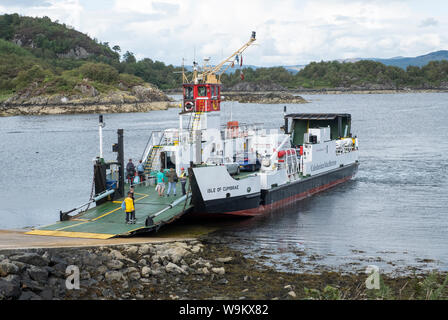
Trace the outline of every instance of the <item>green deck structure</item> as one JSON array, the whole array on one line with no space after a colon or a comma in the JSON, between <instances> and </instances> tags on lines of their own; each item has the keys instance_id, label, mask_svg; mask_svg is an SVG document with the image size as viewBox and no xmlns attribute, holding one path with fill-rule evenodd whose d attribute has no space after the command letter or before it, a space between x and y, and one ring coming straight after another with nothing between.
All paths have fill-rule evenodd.
<instances>
[{"instance_id":1,"label":"green deck structure","mask_svg":"<svg viewBox=\"0 0 448 320\"><path fill-rule=\"evenodd\" d=\"M121 208L122 198L115 201L108 201L98 206L92 208L74 217L67 221L62 221L49 225L36 228L25 234L84 238L105 239L121 236L128 236L144 232L148 232L156 230L163 225L171 222L181 216L192 208L190 196L171 208L168 207L177 199L182 198L181 185L177 182L176 191L178 192L176 198L172 195L169 197L159 197L155 190L155 186L148 186L140 185L135 187L134 195L135 199L135 211L137 220L135 224L125 224L125 218L126 214ZM153 225L149 226L145 225L146 218L151 215L155 214L165 208L169 209L153 218ZM128 184L125 190L129 190Z\"/></svg>"}]
</instances>

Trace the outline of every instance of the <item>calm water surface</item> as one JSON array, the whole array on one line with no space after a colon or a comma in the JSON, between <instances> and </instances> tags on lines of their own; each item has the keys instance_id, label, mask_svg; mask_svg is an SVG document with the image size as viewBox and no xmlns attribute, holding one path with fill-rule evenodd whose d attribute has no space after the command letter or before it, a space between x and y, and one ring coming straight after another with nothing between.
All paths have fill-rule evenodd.
<instances>
[{"instance_id":1,"label":"calm water surface","mask_svg":"<svg viewBox=\"0 0 448 320\"><path fill-rule=\"evenodd\" d=\"M360 139L360 166L358 174L352 181L302 201L295 205L263 217L233 222L213 235L245 252L249 256L262 256L265 262L282 270L299 272L310 269L331 268L360 271L367 265L376 264L385 272L396 273L407 272L411 268L448 270L448 93L423 93L419 94L367 95L304 95L309 104L288 105L288 112L340 112L352 114L352 130ZM98 153L97 115L82 115L36 116L0 118L0 200L0 229L21 228L48 224L57 220L59 210L68 210L88 200L92 181L92 161ZM105 159L114 160L111 145L116 142L116 130L123 127L125 135L125 158L140 158L151 131L177 126L177 109L140 114L110 114L105 116L106 126L104 134ZM248 123L263 123L268 128L277 128L283 124L283 106L229 103L223 105L223 121L232 119Z\"/></svg>"}]
</instances>

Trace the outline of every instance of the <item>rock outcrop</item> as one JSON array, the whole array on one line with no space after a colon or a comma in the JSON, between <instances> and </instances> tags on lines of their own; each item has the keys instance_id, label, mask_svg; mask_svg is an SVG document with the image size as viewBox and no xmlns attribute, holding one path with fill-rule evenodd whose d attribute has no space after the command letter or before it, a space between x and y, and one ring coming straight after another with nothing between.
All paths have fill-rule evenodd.
<instances>
[{"instance_id":1,"label":"rock outcrop","mask_svg":"<svg viewBox=\"0 0 448 320\"><path fill-rule=\"evenodd\" d=\"M118 89L104 93L99 93L97 89L86 80L84 80L74 86L74 90L79 94L51 94L43 94L45 88L41 88L36 85L32 85L9 98L3 102L3 105L47 105L72 104L102 104L113 103L117 104L124 103L149 102L160 102L162 101L169 102L173 100L153 85L149 84L134 86L127 90L123 89Z\"/></svg>"},{"instance_id":2,"label":"rock outcrop","mask_svg":"<svg viewBox=\"0 0 448 320\"><path fill-rule=\"evenodd\" d=\"M88 58L93 53L90 53L84 48L80 46L76 46L76 47L69 50L68 52L64 53L57 54L58 57L61 58L83 59Z\"/></svg>"},{"instance_id":3,"label":"rock outcrop","mask_svg":"<svg viewBox=\"0 0 448 320\"><path fill-rule=\"evenodd\" d=\"M160 90L153 86L149 84L145 85L147 86L140 86L142 85L132 87L131 92L141 101L165 101L167 100L167 96Z\"/></svg>"},{"instance_id":4,"label":"rock outcrop","mask_svg":"<svg viewBox=\"0 0 448 320\"><path fill-rule=\"evenodd\" d=\"M171 107L175 107L173 100L166 95L160 90L149 84L135 86L126 90L117 90L106 93L99 93L97 89L91 85L86 80L78 84L73 88L80 94L65 95L61 94L46 95L40 93L39 89L32 86L11 97L0 105L0 116L29 115L60 114L97 113L114 113L137 112L145 112L153 110L165 110Z\"/></svg>"},{"instance_id":5,"label":"rock outcrop","mask_svg":"<svg viewBox=\"0 0 448 320\"><path fill-rule=\"evenodd\" d=\"M346 269L336 271L311 262L312 268L307 272L280 272L277 268L285 268L285 263L269 268L279 260L264 257L265 250L260 251L258 257L229 248L225 239L213 235L197 239L137 244L121 244L85 247L0 250L0 300L33 300L110 299L117 300L127 299L232 300L357 299L428 299L429 290L422 288L422 282L430 283L432 287L444 287L447 272L428 270L426 265L421 269L410 268L401 275L401 271L392 274L382 273L381 277L387 285L388 296L380 296L381 290L374 291L365 287L359 287L367 280L363 269L356 266L352 273ZM313 254L303 259L301 252L292 263L300 271ZM271 248L274 255L278 257L278 248ZM441 291L440 298L446 297L446 293ZM179 316L177 308L173 317ZM164 309L165 313L169 315L170 310ZM402 291L404 287L411 289Z\"/></svg>"},{"instance_id":6,"label":"rock outcrop","mask_svg":"<svg viewBox=\"0 0 448 320\"><path fill-rule=\"evenodd\" d=\"M167 291L161 292L162 296L177 295L176 288L165 285L169 283L175 284L180 281L180 277L210 275L208 271L204 272L204 265L208 266L214 272L213 279L219 280L225 273L225 268L222 263L206 260L201 257L204 245L196 240L189 240L155 244L127 245L88 248L23 250L12 252L5 251L0 254L0 300L18 299L23 300L76 299L106 298L107 299L150 298L154 291L154 286ZM69 277L76 274L80 275L78 279ZM75 287L78 280L79 287Z\"/></svg>"},{"instance_id":7,"label":"rock outcrop","mask_svg":"<svg viewBox=\"0 0 448 320\"><path fill-rule=\"evenodd\" d=\"M223 93L224 101L236 101L240 103L249 103L272 104L277 104L286 103L291 104L304 103L308 102L300 96L288 93L282 92L257 93L247 92L241 93L229 92L227 93Z\"/></svg>"},{"instance_id":8,"label":"rock outcrop","mask_svg":"<svg viewBox=\"0 0 448 320\"><path fill-rule=\"evenodd\" d=\"M287 89L280 85L276 83L269 81L262 81L254 83L255 82L247 82L243 81L231 86L223 86L223 90L225 91L232 92L256 92L279 91L287 91Z\"/></svg>"},{"instance_id":9,"label":"rock outcrop","mask_svg":"<svg viewBox=\"0 0 448 320\"><path fill-rule=\"evenodd\" d=\"M64 53L61 53L55 54L60 58L83 59L87 58L94 53L89 53L84 47L80 46L77 46L73 48ZM37 47L35 43L33 38L25 35L23 34L15 34L12 40L12 42L19 46L24 47L35 48ZM41 36L45 36L42 34L37 34L36 37Z\"/></svg>"},{"instance_id":10,"label":"rock outcrop","mask_svg":"<svg viewBox=\"0 0 448 320\"><path fill-rule=\"evenodd\" d=\"M168 108L177 107L170 102L137 102L135 103L112 103L106 104L102 103L92 104L79 104L73 105L69 104L51 105L26 105L4 106L0 106L0 116L34 115L70 114L101 113L123 113L144 112L160 110L167 110Z\"/></svg>"}]
</instances>

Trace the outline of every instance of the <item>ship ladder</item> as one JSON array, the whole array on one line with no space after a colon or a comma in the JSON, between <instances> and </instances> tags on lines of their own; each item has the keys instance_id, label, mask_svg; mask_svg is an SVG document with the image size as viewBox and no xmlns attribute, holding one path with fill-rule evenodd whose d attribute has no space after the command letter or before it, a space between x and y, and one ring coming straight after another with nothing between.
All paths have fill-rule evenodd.
<instances>
[{"instance_id":1,"label":"ship ladder","mask_svg":"<svg viewBox=\"0 0 448 320\"><path fill-rule=\"evenodd\" d=\"M193 139L193 137L194 131L195 131L200 129L201 117L202 112L195 112L194 115L193 120L190 131L190 141L194 140Z\"/></svg>"},{"instance_id":2,"label":"ship ladder","mask_svg":"<svg viewBox=\"0 0 448 320\"><path fill-rule=\"evenodd\" d=\"M160 152L161 146L153 146L151 149L145 162L144 169L145 174L150 174L153 169L154 160L156 159Z\"/></svg>"}]
</instances>

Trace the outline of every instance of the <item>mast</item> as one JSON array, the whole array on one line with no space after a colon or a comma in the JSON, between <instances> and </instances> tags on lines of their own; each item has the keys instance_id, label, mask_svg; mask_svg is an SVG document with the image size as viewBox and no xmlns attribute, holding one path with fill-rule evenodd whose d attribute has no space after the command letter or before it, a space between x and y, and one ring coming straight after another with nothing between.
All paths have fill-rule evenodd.
<instances>
[{"instance_id":1,"label":"mast","mask_svg":"<svg viewBox=\"0 0 448 320\"><path fill-rule=\"evenodd\" d=\"M105 126L105 124L103 120L103 115L99 115L99 145L100 151L99 158L102 159L103 159L103 134L102 130Z\"/></svg>"}]
</instances>

